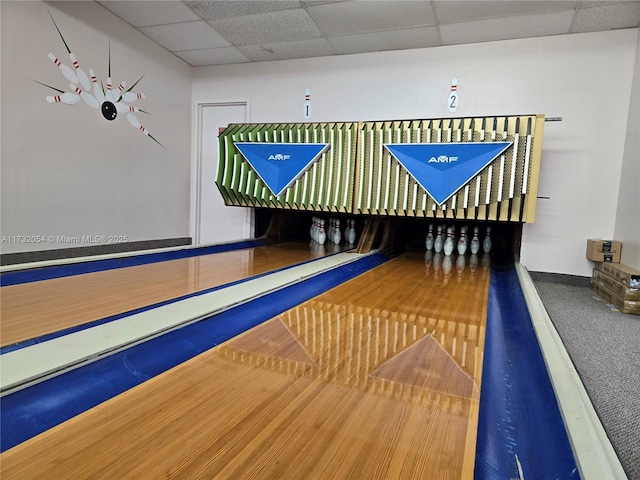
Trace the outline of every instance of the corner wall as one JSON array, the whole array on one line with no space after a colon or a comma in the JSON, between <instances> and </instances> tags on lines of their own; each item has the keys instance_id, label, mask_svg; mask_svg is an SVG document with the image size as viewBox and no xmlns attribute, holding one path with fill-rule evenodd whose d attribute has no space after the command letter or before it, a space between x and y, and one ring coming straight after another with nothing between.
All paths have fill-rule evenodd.
<instances>
[{"instance_id":1,"label":"corner wall","mask_svg":"<svg viewBox=\"0 0 640 480\"><path fill-rule=\"evenodd\" d=\"M614 234L614 238L622 242L621 262L636 269L640 270L640 33L637 42L635 64L629 106L622 169L620 180L620 190L618 198L617 211Z\"/></svg>"},{"instance_id":2,"label":"corner wall","mask_svg":"<svg viewBox=\"0 0 640 480\"><path fill-rule=\"evenodd\" d=\"M558 36L412 50L236 65L194 68L193 103L211 100L211 91L218 100L251 97L251 121L257 123L302 122L305 88L311 89L312 116L309 121L346 121L501 115L538 113L563 117L563 122L547 123L545 128L539 194L536 222L523 227L521 261L529 270L590 276L592 265L585 257L586 239L593 236L609 237L613 236L628 114L634 63L636 55L638 29ZM453 76L457 76L460 106L455 115L448 112L446 101Z\"/></svg>"},{"instance_id":3,"label":"corner wall","mask_svg":"<svg viewBox=\"0 0 640 480\"><path fill-rule=\"evenodd\" d=\"M191 67L156 44L95 2L43 2L1 1L1 129L1 229L3 254L185 237L189 236L190 152L191 146ZM99 81L105 86L110 67L115 89L122 80L130 87L139 80L133 91L146 94L146 98L129 104L150 113L136 112L135 117L162 146L130 124L125 113L119 113L113 121L106 120L99 111L81 101L75 104L47 103L46 96L61 94L48 86L68 92L70 82L47 56L51 52L64 64L72 66L68 53L51 17L87 75L92 67Z\"/></svg>"}]
</instances>

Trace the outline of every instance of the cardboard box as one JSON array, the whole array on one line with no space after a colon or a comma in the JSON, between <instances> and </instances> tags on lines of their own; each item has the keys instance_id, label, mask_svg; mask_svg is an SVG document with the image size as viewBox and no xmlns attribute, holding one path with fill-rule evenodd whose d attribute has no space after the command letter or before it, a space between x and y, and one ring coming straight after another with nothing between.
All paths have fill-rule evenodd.
<instances>
[{"instance_id":1,"label":"cardboard box","mask_svg":"<svg viewBox=\"0 0 640 480\"><path fill-rule=\"evenodd\" d=\"M592 279L602 285L623 300L640 301L640 288L630 288L615 278L597 269L594 269Z\"/></svg>"},{"instance_id":2,"label":"cardboard box","mask_svg":"<svg viewBox=\"0 0 640 480\"><path fill-rule=\"evenodd\" d=\"M596 269L597 269L616 279L628 288L640 288L640 271L623 264L615 263L617 264L609 263L600 263L596 264Z\"/></svg>"},{"instance_id":3,"label":"cardboard box","mask_svg":"<svg viewBox=\"0 0 640 480\"><path fill-rule=\"evenodd\" d=\"M586 257L595 262L608 262L617 263L620 261L621 247L621 243L617 241L597 239L588 239L587 244Z\"/></svg>"},{"instance_id":4,"label":"cardboard box","mask_svg":"<svg viewBox=\"0 0 640 480\"><path fill-rule=\"evenodd\" d=\"M625 300L616 295L604 286L594 279L592 279L592 288L596 294L608 303L612 304L618 308L621 312L640 315L640 301Z\"/></svg>"}]
</instances>

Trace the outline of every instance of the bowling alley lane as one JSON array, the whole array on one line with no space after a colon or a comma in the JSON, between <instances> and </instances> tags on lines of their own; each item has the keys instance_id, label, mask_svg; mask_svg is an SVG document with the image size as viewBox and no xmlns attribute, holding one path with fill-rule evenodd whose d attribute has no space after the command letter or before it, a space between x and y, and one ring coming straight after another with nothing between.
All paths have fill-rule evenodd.
<instances>
[{"instance_id":1,"label":"bowling alley lane","mask_svg":"<svg viewBox=\"0 0 640 480\"><path fill-rule=\"evenodd\" d=\"M2 454L2 478L279 478L321 479L332 478L471 478L473 473L489 282L489 267L471 257L430 257L420 253L406 253L285 312L248 331Z\"/></svg>"},{"instance_id":2,"label":"bowling alley lane","mask_svg":"<svg viewBox=\"0 0 640 480\"><path fill-rule=\"evenodd\" d=\"M301 263L325 255L310 248L307 242L270 245L153 263L2 287L0 291L2 298L0 313L2 319L0 335L2 347L155 304Z\"/></svg>"}]
</instances>

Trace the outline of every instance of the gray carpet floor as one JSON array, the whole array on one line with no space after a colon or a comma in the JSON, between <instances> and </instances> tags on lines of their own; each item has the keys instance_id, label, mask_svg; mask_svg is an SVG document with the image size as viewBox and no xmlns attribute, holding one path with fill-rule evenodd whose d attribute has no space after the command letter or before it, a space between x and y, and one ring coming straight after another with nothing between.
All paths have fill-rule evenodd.
<instances>
[{"instance_id":1,"label":"gray carpet floor","mask_svg":"<svg viewBox=\"0 0 640 480\"><path fill-rule=\"evenodd\" d=\"M564 344L584 385L594 407L629 479L640 480L640 315L624 314L602 301L590 287L588 278L530 272L541 299Z\"/></svg>"}]
</instances>

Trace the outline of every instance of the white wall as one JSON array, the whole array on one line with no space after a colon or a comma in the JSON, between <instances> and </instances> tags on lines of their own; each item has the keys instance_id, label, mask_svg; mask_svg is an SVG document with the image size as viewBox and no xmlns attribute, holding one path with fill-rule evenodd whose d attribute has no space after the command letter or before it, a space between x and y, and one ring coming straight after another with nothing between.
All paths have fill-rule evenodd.
<instances>
[{"instance_id":1,"label":"white wall","mask_svg":"<svg viewBox=\"0 0 640 480\"><path fill-rule=\"evenodd\" d=\"M372 120L450 117L445 101L450 89L451 76L459 79L460 106L455 116L480 116L539 113L563 117L563 122L546 124L539 195L551 198L539 201L536 222L524 226L521 260L530 270L590 276L592 265L585 257L587 237L613 237L637 39L638 28L618 31L537 38L425 49L274 62L195 68L193 75L193 103L210 99L213 91L219 100L251 97L251 122L264 123L301 121L305 89L310 87L313 110L311 121Z\"/></svg>"},{"instance_id":2,"label":"white wall","mask_svg":"<svg viewBox=\"0 0 640 480\"><path fill-rule=\"evenodd\" d=\"M614 237L622 242L621 262L634 268L640 270L640 36L639 34L636 52L635 67L633 75L632 91L630 97L624 154L620 183L620 189L615 226Z\"/></svg>"},{"instance_id":3,"label":"white wall","mask_svg":"<svg viewBox=\"0 0 640 480\"><path fill-rule=\"evenodd\" d=\"M129 241L189 237L190 158L191 138L191 68L95 2L21 2L1 1L1 112L2 120L1 153L1 214L2 253L57 249L96 244L64 242L58 238L88 235L125 236ZM106 84L110 45L111 73L116 85L125 80L129 86L143 76L133 91L146 93L147 98L133 104L152 114L135 114L141 122L165 149L130 125L123 113L111 122L83 102L74 105L48 104L44 97L57 93L35 81L68 91L69 82L47 56L50 51L68 66L72 63L49 14L53 16L68 45L85 71L93 67L99 80ZM43 243L12 242L8 237L28 235L46 237Z\"/></svg>"}]
</instances>

